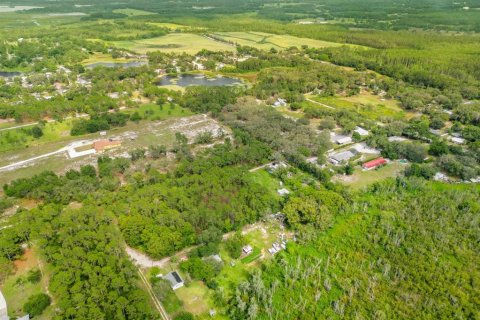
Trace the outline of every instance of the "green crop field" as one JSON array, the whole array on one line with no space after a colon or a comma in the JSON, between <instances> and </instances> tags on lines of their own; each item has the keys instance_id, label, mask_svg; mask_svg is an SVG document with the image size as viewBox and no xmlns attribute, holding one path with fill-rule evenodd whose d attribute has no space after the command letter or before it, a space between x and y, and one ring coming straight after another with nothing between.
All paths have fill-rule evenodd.
<instances>
[{"instance_id":1,"label":"green crop field","mask_svg":"<svg viewBox=\"0 0 480 320\"><path fill-rule=\"evenodd\" d=\"M203 49L207 49L213 51L234 51L236 47L212 40L200 35L188 33L171 33L165 36L147 39L128 41L115 41L111 43L120 48L124 48L142 54L153 51L180 53L184 52L188 54L194 54Z\"/></svg>"},{"instance_id":2,"label":"green crop field","mask_svg":"<svg viewBox=\"0 0 480 320\"><path fill-rule=\"evenodd\" d=\"M234 43L245 46L251 46L260 49L269 50L270 48L274 48L280 50L295 46L300 47L304 45L317 48L341 46L341 44L332 42L303 38L287 35L278 35L260 32L219 32L212 35Z\"/></svg>"}]
</instances>

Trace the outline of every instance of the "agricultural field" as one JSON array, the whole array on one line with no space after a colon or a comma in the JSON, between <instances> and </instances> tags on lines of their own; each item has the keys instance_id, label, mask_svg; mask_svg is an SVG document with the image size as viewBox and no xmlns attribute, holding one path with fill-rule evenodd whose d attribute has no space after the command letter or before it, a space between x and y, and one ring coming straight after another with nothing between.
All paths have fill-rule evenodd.
<instances>
[{"instance_id":1,"label":"agricultural field","mask_svg":"<svg viewBox=\"0 0 480 320\"><path fill-rule=\"evenodd\" d=\"M297 37L289 35L278 35L260 32L219 32L212 34L216 37L222 38L223 40L235 43L244 46L249 46L265 50L273 48L280 50L286 49L290 47L300 47L305 46L317 48L332 47L341 46L341 44L332 42Z\"/></svg>"},{"instance_id":2,"label":"agricultural field","mask_svg":"<svg viewBox=\"0 0 480 320\"><path fill-rule=\"evenodd\" d=\"M147 39L123 41L114 41L110 43L118 48L122 48L130 50L140 54L144 54L153 51L158 51L172 53L180 53L195 54L203 49L207 49L213 51L235 51L235 47L224 43L207 38L201 35L188 33L171 33L164 36Z\"/></svg>"}]
</instances>

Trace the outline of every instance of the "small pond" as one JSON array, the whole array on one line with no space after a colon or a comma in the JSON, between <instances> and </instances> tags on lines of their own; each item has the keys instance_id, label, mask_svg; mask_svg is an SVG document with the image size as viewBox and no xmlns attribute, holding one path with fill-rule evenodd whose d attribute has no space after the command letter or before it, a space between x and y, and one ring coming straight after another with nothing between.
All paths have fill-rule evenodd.
<instances>
[{"instance_id":1,"label":"small pond","mask_svg":"<svg viewBox=\"0 0 480 320\"><path fill-rule=\"evenodd\" d=\"M124 67L122 68L137 67L142 66L148 64L148 62L146 61L133 61L129 62L125 62L123 63L117 62L99 62L86 65L86 68L92 69L98 66L109 67L107 68Z\"/></svg>"},{"instance_id":2,"label":"small pond","mask_svg":"<svg viewBox=\"0 0 480 320\"><path fill-rule=\"evenodd\" d=\"M175 76L167 75L161 78L157 85L161 86L172 85L176 85L181 87L194 86L230 86L240 84L243 82L239 79L227 77L220 76L212 77L207 77L203 75L193 74L180 74L182 75Z\"/></svg>"},{"instance_id":3,"label":"small pond","mask_svg":"<svg viewBox=\"0 0 480 320\"><path fill-rule=\"evenodd\" d=\"M12 72L0 71L0 77L10 78L13 77L19 76L22 74L19 72Z\"/></svg>"}]
</instances>

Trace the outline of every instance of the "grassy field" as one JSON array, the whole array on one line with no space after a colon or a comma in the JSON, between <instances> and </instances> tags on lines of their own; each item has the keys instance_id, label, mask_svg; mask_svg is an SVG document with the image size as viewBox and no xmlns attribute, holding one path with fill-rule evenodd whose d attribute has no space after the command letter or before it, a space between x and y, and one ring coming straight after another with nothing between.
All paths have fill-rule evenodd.
<instances>
[{"instance_id":1,"label":"grassy field","mask_svg":"<svg viewBox=\"0 0 480 320\"><path fill-rule=\"evenodd\" d=\"M27 281L26 277L29 271L39 269L39 264L36 252L32 249L27 249L22 257L14 262L16 270L14 274L7 278L2 287L2 291L7 302L9 315L13 318L25 315L22 309L24 304L31 295L45 292L48 282L47 276L43 276L40 282L34 283ZM34 318L40 320L45 320L53 318L53 306L49 306L41 316Z\"/></svg>"},{"instance_id":2,"label":"grassy field","mask_svg":"<svg viewBox=\"0 0 480 320\"><path fill-rule=\"evenodd\" d=\"M0 152L5 152L23 149L32 146L36 146L59 140L64 137L68 137L72 124L73 120L72 119L61 122L50 122L46 124L43 129L43 136L37 139L35 139L27 133L31 130L31 127L20 128L0 132Z\"/></svg>"},{"instance_id":3,"label":"grassy field","mask_svg":"<svg viewBox=\"0 0 480 320\"><path fill-rule=\"evenodd\" d=\"M333 181L341 183L351 187L353 189L360 189L372 184L383 180L390 177L394 177L399 175L405 169L405 165L397 161L394 161L378 169L366 171L363 170L359 167L355 168L354 173L350 176L338 176L334 177Z\"/></svg>"},{"instance_id":4,"label":"grassy field","mask_svg":"<svg viewBox=\"0 0 480 320\"><path fill-rule=\"evenodd\" d=\"M187 285L178 289L175 292L178 298L183 302L183 306L184 310L189 312L195 315L198 315L209 312L209 306L213 305L213 301L210 301L209 290L202 281L193 281Z\"/></svg>"},{"instance_id":5,"label":"grassy field","mask_svg":"<svg viewBox=\"0 0 480 320\"><path fill-rule=\"evenodd\" d=\"M154 15L157 13L147 11L134 9L127 8L125 9L117 9L113 10L114 13L118 13L123 14L129 16L141 16L150 15Z\"/></svg>"},{"instance_id":6,"label":"grassy field","mask_svg":"<svg viewBox=\"0 0 480 320\"><path fill-rule=\"evenodd\" d=\"M100 53L96 53L92 55L89 58L82 61L82 64L85 65L102 62L121 63L129 62L133 61L131 59L121 58L114 58L109 54ZM137 61L139 60L134 60Z\"/></svg>"},{"instance_id":7,"label":"grassy field","mask_svg":"<svg viewBox=\"0 0 480 320\"><path fill-rule=\"evenodd\" d=\"M165 36L147 39L128 41L115 41L110 43L117 47L127 49L142 54L151 51L156 51L180 53L195 54L204 48L213 51L235 51L235 47L216 41L207 38L200 35L188 33L171 33Z\"/></svg>"},{"instance_id":8,"label":"grassy field","mask_svg":"<svg viewBox=\"0 0 480 320\"><path fill-rule=\"evenodd\" d=\"M325 41L296 37L288 35L278 35L259 32L221 32L213 34L216 36L225 40L233 42L243 46L251 46L260 49L268 50L272 48L279 50L285 49L293 46L300 47L304 45L311 47L320 48L325 47L340 46L341 44Z\"/></svg>"},{"instance_id":9,"label":"grassy field","mask_svg":"<svg viewBox=\"0 0 480 320\"><path fill-rule=\"evenodd\" d=\"M138 112L142 118L150 120L163 120L174 117L179 117L190 116L194 114L188 109L183 108L177 105L172 105L166 104L161 107L155 104L151 103L149 104L142 104L139 108L131 109L124 111L127 113L131 113Z\"/></svg>"},{"instance_id":10,"label":"grassy field","mask_svg":"<svg viewBox=\"0 0 480 320\"><path fill-rule=\"evenodd\" d=\"M382 118L407 119L411 117L412 115L402 110L399 106L397 101L385 99L383 101L380 97L367 92L360 93L362 94L349 97L327 97L309 96L308 98L332 107L336 109L347 109L354 110L367 117L374 120L378 120Z\"/></svg>"}]
</instances>

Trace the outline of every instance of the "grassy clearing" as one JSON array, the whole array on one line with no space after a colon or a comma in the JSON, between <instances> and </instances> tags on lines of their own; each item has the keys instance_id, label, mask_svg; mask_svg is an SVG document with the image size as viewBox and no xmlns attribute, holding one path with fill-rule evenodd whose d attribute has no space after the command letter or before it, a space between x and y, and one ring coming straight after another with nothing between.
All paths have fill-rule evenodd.
<instances>
[{"instance_id":1,"label":"grassy clearing","mask_svg":"<svg viewBox=\"0 0 480 320\"><path fill-rule=\"evenodd\" d=\"M252 253L245 257L241 259L241 262L244 264L248 264L260 258L262 254L260 249L256 247L254 247Z\"/></svg>"},{"instance_id":2,"label":"grassy clearing","mask_svg":"<svg viewBox=\"0 0 480 320\"><path fill-rule=\"evenodd\" d=\"M95 53L92 55L87 59L82 61L82 64L85 65L96 63L105 62L117 63L121 63L130 62L131 60L121 57L123 58L114 58L109 54L99 53Z\"/></svg>"},{"instance_id":3,"label":"grassy clearing","mask_svg":"<svg viewBox=\"0 0 480 320\"><path fill-rule=\"evenodd\" d=\"M166 104L162 106L157 105L152 103L148 104L144 104L139 107L140 108L130 109L125 112L130 113L138 112L143 119L152 120L165 120L171 118L189 116L195 114L188 109L186 109L181 107L177 105L172 105Z\"/></svg>"},{"instance_id":4,"label":"grassy clearing","mask_svg":"<svg viewBox=\"0 0 480 320\"><path fill-rule=\"evenodd\" d=\"M388 178L398 176L405 168L405 164L395 161L390 163L383 167L373 170L365 171L358 167L356 168L354 173L350 176L337 176L332 180L349 186L353 189L360 189L368 186L376 182L378 182Z\"/></svg>"},{"instance_id":5,"label":"grassy clearing","mask_svg":"<svg viewBox=\"0 0 480 320\"><path fill-rule=\"evenodd\" d=\"M208 312L210 308L209 306L213 305L213 301L210 301L209 290L202 281L193 281L187 285L174 291L181 302L182 300L184 310L189 312L195 315L199 315Z\"/></svg>"},{"instance_id":6,"label":"grassy clearing","mask_svg":"<svg viewBox=\"0 0 480 320\"><path fill-rule=\"evenodd\" d=\"M342 44L332 42L317 40L306 38L301 38L288 35L280 35L258 32L219 32L214 34L215 36L220 37L226 41L230 41L243 46L251 46L259 49L268 50L272 48L279 50L285 49L293 46L300 47L304 45L317 48L339 46Z\"/></svg>"},{"instance_id":7,"label":"grassy clearing","mask_svg":"<svg viewBox=\"0 0 480 320\"><path fill-rule=\"evenodd\" d=\"M114 13L125 14L123 15L132 16L137 16L154 15L158 13L152 12L128 8L125 9L119 9L113 10Z\"/></svg>"},{"instance_id":8,"label":"grassy clearing","mask_svg":"<svg viewBox=\"0 0 480 320\"><path fill-rule=\"evenodd\" d=\"M120 48L124 48L142 54L152 51L170 52L179 53L195 54L204 48L213 51L235 51L235 47L216 41L207 38L200 35L187 33L171 33L165 36L147 39L128 41L115 41L110 43Z\"/></svg>"},{"instance_id":9,"label":"grassy clearing","mask_svg":"<svg viewBox=\"0 0 480 320\"><path fill-rule=\"evenodd\" d=\"M31 295L44 292L48 284L47 276L43 276L41 281L37 283L32 283L27 281L26 277L29 271L39 269L37 254L34 249L27 249L22 257L14 262L16 269L15 273L6 279L6 280L2 287L2 291L7 302L9 314L12 318L14 318L25 315L22 309L24 304ZM50 305L41 316L34 319L45 320L53 318L54 307Z\"/></svg>"},{"instance_id":10,"label":"grassy clearing","mask_svg":"<svg viewBox=\"0 0 480 320\"><path fill-rule=\"evenodd\" d=\"M282 198L280 197L276 191L278 190L279 184L278 180L272 177L271 173L270 175L266 170L256 170L258 171L250 172L247 176L254 182L260 185L266 190L270 191L270 196L276 199Z\"/></svg>"},{"instance_id":11,"label":"grassy clearing","mask_svg":"<svg viewBox=\"0 0 480 320\"><path fill-rule=\"evenodd\" d=\"M73 119L69 119L62 122L52 122L46 123L43 129L43 136L37 139L28 134L32 127L27 127L9 130L0 132L0 152L5 152L23 149L32 146L39 146L53 141L57 141L65 137L69 137Z\"/></svg>"},{"instance_id":12,"label":"grassy clearing","mask_svg":"<svg viewBox=\"0 0 480 320\"><path fill-rule=\"evenodd\" d=\"M319 102L337 109L348 109L356 111L365 116L376 121L382 118L407 119L412 116L400 108L395 100L383 100L379 97L366 92L350 97L326 97L310 96L309 98L315 101Z\"/></svg>"}]
</instances>

